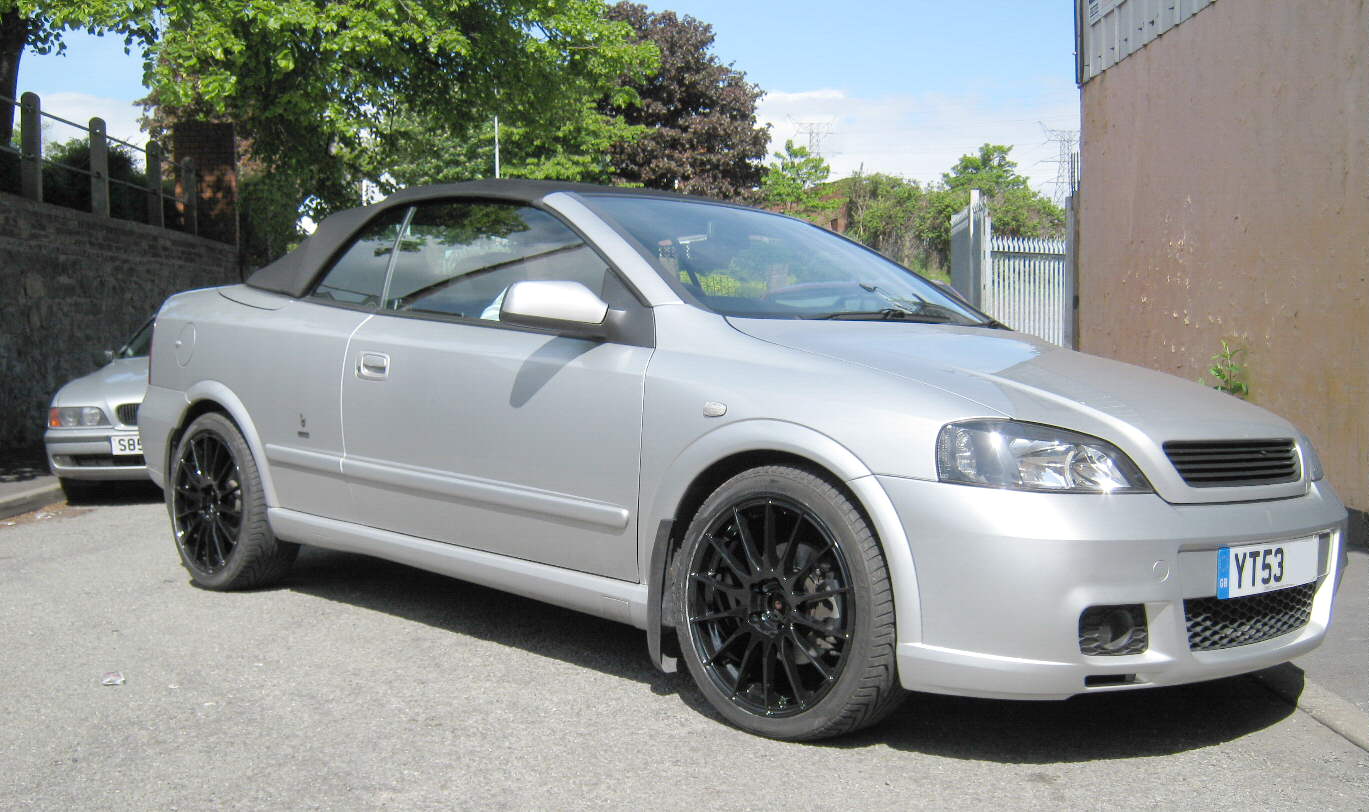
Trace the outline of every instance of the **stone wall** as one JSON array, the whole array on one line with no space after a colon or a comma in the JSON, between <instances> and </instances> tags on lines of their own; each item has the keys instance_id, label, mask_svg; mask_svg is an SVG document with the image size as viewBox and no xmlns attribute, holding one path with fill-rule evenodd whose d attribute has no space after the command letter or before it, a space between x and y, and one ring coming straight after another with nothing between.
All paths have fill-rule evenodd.
<instances>
[{"instance_id":1,"label":"stone wall","mask_svg":"<svg viewBox=\"0 0 1369 812\"><path fill-rule=\"evenodd\" d=\"M62 383L96 369L101 350L118 348L169 294L184 290L235 282L241 278L237 250L229 245L164 229L113 219L0 193L0 400L0 454L41 444L49 400Z\"/></svg>"}]
</instances>

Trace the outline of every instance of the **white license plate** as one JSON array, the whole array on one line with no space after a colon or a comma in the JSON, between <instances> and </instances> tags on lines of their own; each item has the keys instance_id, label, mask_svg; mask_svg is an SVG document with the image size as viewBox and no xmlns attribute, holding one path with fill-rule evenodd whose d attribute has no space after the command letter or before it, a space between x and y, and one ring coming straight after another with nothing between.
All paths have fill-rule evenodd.
<instances>
[{"instance_id":1,"label":"white license plate","mask_svg":"<svg viewBox=\"0 0 1369 812\"><path fill-rule=\"evenodd\" d=\"M1221 548L1218 553L1217 598L1224 599L1259 594L1312 582L1318 577L1318 541L1315 537L1288 541Z\"/></svg>"},{"instance_id":2,"label":"white license plate","mask_svg":"<svg viewBox=\"0 0 1369 812\"><path fill-rule=\"evenodd\" d=\"M111 451L112 455L139 455L143 453L139 434L128 434L126 435L114 435L110 437Z\"/></svg>"}]
</instances>

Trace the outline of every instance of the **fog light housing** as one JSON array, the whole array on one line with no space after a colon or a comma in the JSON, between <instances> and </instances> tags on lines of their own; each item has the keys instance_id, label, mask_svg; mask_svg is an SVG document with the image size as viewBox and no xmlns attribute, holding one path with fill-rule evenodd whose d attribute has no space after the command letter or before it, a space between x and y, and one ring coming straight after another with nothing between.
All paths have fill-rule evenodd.
<instances>
[{"instance_id":1,"label":"fog light housing","mask_svg":"<svg viewBox=\"0 0 1369 812\"><path fill-rule=\"evenodd\" d=\"M1143 653L1148 648L1148 630L1144 606L1140 604L1091 606L1080 615L1078 633L1080 652L1087 656L1119 656Z\"/></svg>"}]
</instances>

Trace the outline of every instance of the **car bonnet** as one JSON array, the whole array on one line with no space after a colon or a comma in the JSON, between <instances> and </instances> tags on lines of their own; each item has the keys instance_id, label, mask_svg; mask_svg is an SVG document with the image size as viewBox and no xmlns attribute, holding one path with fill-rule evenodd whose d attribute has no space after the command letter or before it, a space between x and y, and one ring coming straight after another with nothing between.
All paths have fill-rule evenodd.
<instances>
[{"instance_id":1,"label":"car bonnet","mask_svg":"<svg viewBox=\"0 0 1369 812\"><path fill-rule=\"evenodd\" d=\"M89 374L68 382L59 391L53 401L56 406L71 406L133 403L142 401L146 390L148 377L148 357L117 359Z\"/></svg>"},{"instance_id":2,"label":"car bonnet","mask_svg":"<svg viewBox=\"0 0 1369 812\"><path fill-rule=\"evenodd\" d=\"M743 333L771 343L859 365L958 394L983 406L983 413L966 417L1005 417L1066 428L1106 439L1141 457L1163 460L1161 444L1175 440L1299 438L1296 428L1282 418L1242 400L1175 376L1066 349L1028 335L1004 330L901 322L859 322L729 318L729 322Z\"/></svg>"}]
</instances>

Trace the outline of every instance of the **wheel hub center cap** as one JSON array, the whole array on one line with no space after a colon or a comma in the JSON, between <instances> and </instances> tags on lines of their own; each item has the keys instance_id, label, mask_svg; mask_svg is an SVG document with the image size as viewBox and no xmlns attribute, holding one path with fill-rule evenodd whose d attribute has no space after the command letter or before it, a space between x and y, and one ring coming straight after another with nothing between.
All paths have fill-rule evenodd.
<instances>
[{"instance_id":1,"label":"wheel hub center cap","mask_svg":"<svg viewBox=\"0 0 1369 812\"><path fill-rule=\"evenodd\" d=\"M789 613L789 604L779 583L774 580L754 585L751 605L750 622L757 631L772 636L779 634L786 626L786 619Z\"/></svg>"}]
</instances>

